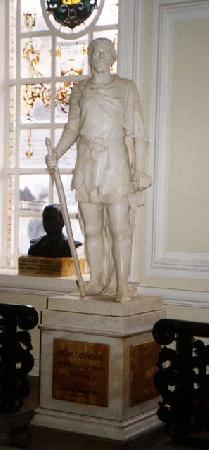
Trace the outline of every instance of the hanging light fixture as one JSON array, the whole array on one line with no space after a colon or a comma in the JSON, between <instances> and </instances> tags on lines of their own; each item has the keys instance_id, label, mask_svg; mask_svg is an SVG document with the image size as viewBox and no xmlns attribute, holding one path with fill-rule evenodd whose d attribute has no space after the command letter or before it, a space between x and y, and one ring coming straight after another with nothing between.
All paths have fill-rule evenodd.
<instances>
[{"instance_id":1,"label":"hanging light fixture","mask_svg":"<svg viewBox=\"0 0 209 450\"><path fill-rule=\"evenodd\" d=\"M89 18L95 8L97 8L97 0L46 0L47 11L53 14L54 19L59 23L64 26L66 26L72 29L80 25L87 19Z\"/></svg>"}]
</instances>

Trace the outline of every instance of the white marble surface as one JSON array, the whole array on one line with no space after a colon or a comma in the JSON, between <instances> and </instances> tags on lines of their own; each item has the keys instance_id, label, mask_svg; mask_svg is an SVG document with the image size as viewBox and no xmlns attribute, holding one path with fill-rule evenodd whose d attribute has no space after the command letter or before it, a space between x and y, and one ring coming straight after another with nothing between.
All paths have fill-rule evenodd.
<instances>
[{"instance_id":1,"label":"white marble surface","mask_svg":"<svg viewBox=\"0 0 209 450\"><path fill-rule=\"evenodd\" d=\"M48 301L48 310L65 311L76 312L88 314L121 317L134 315L152 311L156 311L162 308L162 301L160 297L148 296L142 296L138 295L134 296L127 302L122 303L115 301L115 297L103 296L90 296L83 299L78 295L69 294L71 295L58 296L50 297Z\"/></svg>"},{"instance_id":2,"label":"white marble surface","mask_svg":"<svg viewBox=\"0 0 209 450\"><path fill-rule=\"evenodd\" d=\"M133 406L129 406L130 391L130 346L147 343L153 340L151 330L155 322L161 318L163 314L161 301L158 297L136 298L126 303L117 303L113 300L95 299L78 300L74 295L70 298L54 297L48 299L48 309L42 312L41 337L41 384L40 409L33 423L75 431L79 431L79 418L82 417L83 427L82 431L91 434L97 435L98 425L101 421L100 436L125 440L133 434L138 434L147 427L147 429L158 422L154 414L157 404L157 398ZM108 393L108 407L77 403L70 401L59 400L52 398L53 347L54 339L104 344L109 345L109 370ZM147 311L149 306L152 311Z\"/></svg>"},{"instance_id":3,"label":"white marble surface","mask_svg":"<svg viewBox=\"0 0 209 450\"><path fill-rule=\"evenodd\" d=\"M87 434L117 440L125 441L145 432L153 429L160 425L160 422L156 415L156 410L152 409L133 418L121 421L112 421L94 417L90 417L68 413L60 413L60 412L47 409L39 408L33 420L33 425L44 426L50 428L61 429L67 431L80 433Z\"/></svg>"},{"instance_id":4,"label":"white marble surface","mask_svg":"<svg viewBox=\"0 0 209 450\"><path fill-rule=\"evenodd\" d=\"M128 281L129 275L135 210L143 204L142 191L151 186L151 177L145 173L145 163L148 147L139 94L133 81L111 74L111 67L116 58L115 46L109 39L101 38L93 40L90 44L88 53L91 75L87 80L79 81L72 90L70 98L69 113L69 122L65 125L61 138L54 150L50 152L46 158L47 168L56 176L58 159L77 141L77 158L71 187L76 190L76 197L79 203L80 219L83 223L87 258L90 269L90 282L84 287L87 295L97 294L108 290L114 278L116 286L116 301L121 302L127 301L129 294ZM58 192L62 198L62 189L58 187Z\"/></svg>"},{"instance_id":5,"label":"white marble surface","mask_svg":"<svg viewBox=\"0 0 209 450\"><path fill-rule=\"evenodd\" d=\"M151 329L156 321L162 317L162 311L160 310L129 316L121 317L96 315L70 312L46 310L42 312L42 323L41 327L45 329L69 331L69 330L82 332L86 334L90 334L93 333L114 336L136 335L134 334L145 332Z\"/></svg>"}]
</instances>

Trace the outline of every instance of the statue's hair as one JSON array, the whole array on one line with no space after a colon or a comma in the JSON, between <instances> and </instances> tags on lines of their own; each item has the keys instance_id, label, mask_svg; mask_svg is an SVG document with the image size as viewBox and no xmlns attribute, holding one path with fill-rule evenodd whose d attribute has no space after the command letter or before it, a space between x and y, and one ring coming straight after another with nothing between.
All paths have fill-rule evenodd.
<instances>
[{"instance_id":1,"label":"statue's hair","mask_svg":"<svg viewBox=\"0 0 209 450\"><path fill-rule=\"evenodd\" d=\"M91 65L91 57L94 49L97 44L101 42L102 43L103 43L108 50L109 50L111 58L111 65L116 61L116 57L117 58L115 49L114 44L110 39L100 37L102 38L99 38L92 40L88 48L88 52L89 62Z\"/></svg>"}]
</instances>

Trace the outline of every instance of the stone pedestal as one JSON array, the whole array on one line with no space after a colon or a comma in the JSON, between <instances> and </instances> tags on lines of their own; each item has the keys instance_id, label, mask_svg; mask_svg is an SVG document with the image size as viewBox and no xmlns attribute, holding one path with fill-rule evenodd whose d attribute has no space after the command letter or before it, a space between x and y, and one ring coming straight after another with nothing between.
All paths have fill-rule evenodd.
<instances>
[{"instance_id":1,"label":"stone pedestal","mask_svg":"<svg viewBox=\"0 0 209 450\"><path fill-rule=\"evenodd\" d=\"M47 310L43 311L41 330L41 385L40 406L33 421L34 424L124 441L154 427L159 423L156 416L157 394L153 385L153 375L156 370L156 362L158 357L159 347L153 341L151 331L155 322L162 318L162 306L161 299L156 297L134 297L127 303L116 303L115 299L107 297L88 297L82 300L75 295L49 298Z\"/></svg>"}]
</instances>

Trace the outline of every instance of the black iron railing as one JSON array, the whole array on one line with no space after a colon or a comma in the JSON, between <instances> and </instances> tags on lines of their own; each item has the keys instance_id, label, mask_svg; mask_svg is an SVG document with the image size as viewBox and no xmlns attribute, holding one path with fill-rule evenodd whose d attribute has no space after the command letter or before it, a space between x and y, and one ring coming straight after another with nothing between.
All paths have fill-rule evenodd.
<instances>
[{"instance_id":1,"label":"black iron railing","mask_svg":"<svg viewBox=\"0 0 209 450\"><path fill-rule=\"evenodd\" d=\"M38 322L38 315L34 307L30 306L9 304L0 304L0 415L18 412L23 404L23 399L27 397L29 393L29 387L28 374L31 370L34 364L34 359L31 353L32 348L30 335L28 331L34 328Z\"/></svg>"},{"instance_id":2,"label":"black iron railing","mask_svg":"<svg viewBox=\"0 0 209 450\"><path fill-rule=\"evenodd\" d=\"M155 385L162 399L159 403L158 414L159 419L166 424L167 429L174 439L179 440L198 437L199 441L209 437L209 341L203 342L200 338L209 338L209 325L205 323L181 321L182 320L162 319L155 324L153 330L154 340L162 346L159 355L158 365L158 370L155 375L154 380Z\"/></svg>"}]
</instances>

